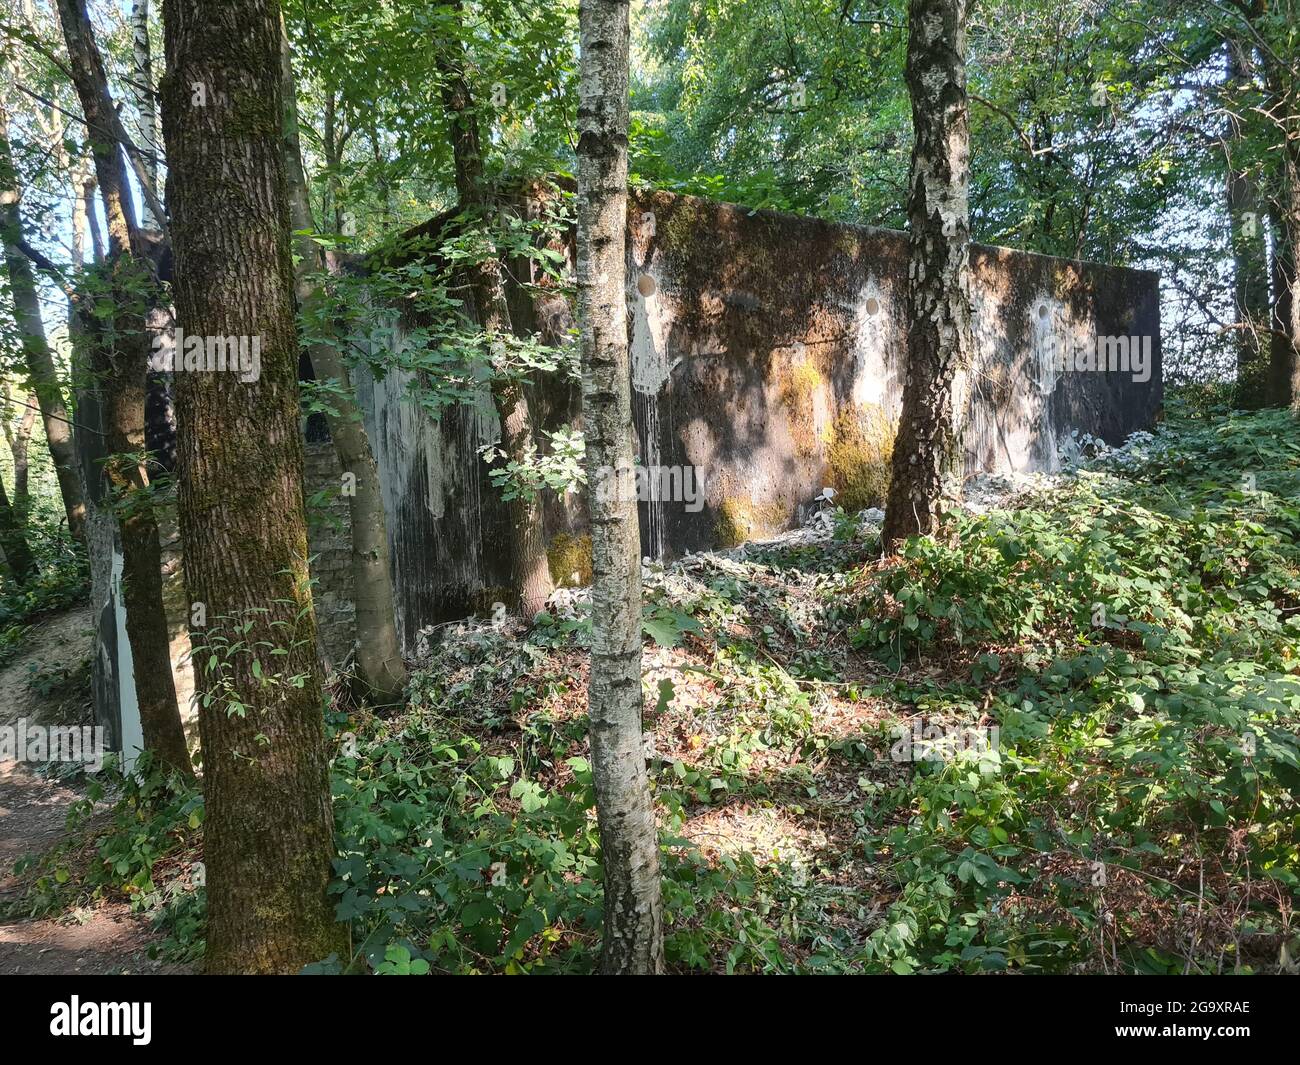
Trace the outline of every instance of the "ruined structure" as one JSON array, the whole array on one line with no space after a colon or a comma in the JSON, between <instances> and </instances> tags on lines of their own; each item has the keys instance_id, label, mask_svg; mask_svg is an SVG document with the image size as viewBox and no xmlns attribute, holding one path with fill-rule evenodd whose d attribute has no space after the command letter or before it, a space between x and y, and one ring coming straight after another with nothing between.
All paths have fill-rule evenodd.
<instances>
[{"instance_id":1,"label":"ruined structure","mask_svg":"<svg viewBox=\"0 0 1300 1065\"><path fill-rule=\"evenodd\" d=\"M628 218L628 299L636 426L649 497L641 506L643 553L660 559L767 535L797 524L826 485L841 487L840 500L865 505L860 475L887 454L889 426L900 408L904 377L907 235L746 208L660 192L633 195ZM973 302L978 359L963 388L966 472L1051 470L1061 441L1074 429L1114 442L1154 422L1161 400L1158 277L1151 273L976 245L972 252ZM442 621L489 611L507 592L510 569L503 506L478 449L500 436L490 399L453 408L435 422L408 397L412 376L394 369L379 379L359 368L353 377L383 481L401 640L415 654L422 629ZM346 659L353 638L346 507L337 503L310 521L322 649L335 664ZM578 494L546 500L553 575L560 584L582 579L585 510ZM545 431L579 424L579 382L563 381L539 388L531 403ZM308 443L308 498L337 485L340 472L328 442ZM571 325L563 303L520 312L553 340ZM395 310L390 344L400 344L409 327ZM101 675L129 684L111 665ZM1097 356L1114 369L1089 369Z\"/></svg>"},{"instance_id":2,"label":"ruined structure","mask_svg":"<svg viewBox=\"0 0 1300 1065\"><path fill-rule=\"evenodd\" d=\"M644 554L664 558L778 532L799 521L823 487L852 479L853 470L834 467L870 460L869 449L844 447L858 426L888 425L901 406L905 349L907 235L656 192L632 196L628 226L628 298L636 426L651 499L641 504ZM1060 440L1073 429L1117 443L1131 431L1151 425L1161 401L1158 277L1152 273L977 246L973 251L973 300L979 360L967 382L966 471L1024 471L1053 469ZM382 475L399 606L399 633L411 653L422 626L489 610L509 579L502 508L476 449L499 435L489 404L461 408L434 424L407 397L410 377L390 372L380 381L358 372L356 385ZM577 495L547 505L555 579L567 583L582 530L583 508ZM548 429L579 422L580 392L575 382L537 397ZM1115 354L1122 343L1129 371L1073 369L1079 353ZM394 344L402 341L402 323L395 319Z\"/></svg>"}]
</instances>

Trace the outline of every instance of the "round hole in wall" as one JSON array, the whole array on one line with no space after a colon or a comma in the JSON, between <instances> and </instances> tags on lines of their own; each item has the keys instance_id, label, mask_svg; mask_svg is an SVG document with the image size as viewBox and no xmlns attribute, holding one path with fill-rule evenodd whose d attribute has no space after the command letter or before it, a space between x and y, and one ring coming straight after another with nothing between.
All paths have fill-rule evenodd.
<instances>
[{"instance_id":1,"label":"round hole in wall","mask_svg":"<svg viewBox=\"0 0 1300 1065\"><path fill-rule=\"evenodd\" d=\"M648 274L642 274L637 281L637 288L640 294L645 297L653 296L657 289L656 281Z\"/></svg>"},{"instance_id":2,"label":"round hole in wall","mask_svg":"<svg viewBox=\"0 0 1300 1065\"><path fill-rule=\"evenodd\" d=\"M1047 319L1049 312L1047 305L1044 303L1038 306L1038 315L1040 319Z\"/></svg>"},{"instance_id":3,"label":"round hole in wall","mask_svg":"<svg viewBox=\"0 0 1300 1065\"><path fill-rule=\"evenodd\" d=\"M876 298L872 297L867 299L865 306L865 310L868 316L874 316L879 313L880 307L879 301Z\"/></svg>"}]
</instances>

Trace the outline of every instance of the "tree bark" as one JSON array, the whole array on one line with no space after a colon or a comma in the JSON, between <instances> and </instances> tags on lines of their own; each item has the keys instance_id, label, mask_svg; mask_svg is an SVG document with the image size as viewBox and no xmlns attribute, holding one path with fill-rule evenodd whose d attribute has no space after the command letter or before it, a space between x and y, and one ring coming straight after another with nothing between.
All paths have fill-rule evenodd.
<instances>
[{"instance_id":1,"label":"tree bark","mask_svg":"<svg viewBox=\"0 0 1300 1065\"><path fill-rule=\"evenodd\" d=\"M332 399L337 413L326 416L342 472L351 473L355 481L349 499L358 672L370 698L379 706L400 703L406 684L406 670L398 637L386 524L378 468L353 391L349 371L334 344L322 343L310 346L308 352L317 380L337 380L341 391ZM311 274L322 266L318 247L308 234L315 231L302 162L290 46L281 23L281 76L284 93L285 166L292 228L296 235L298 261L295 271L296 294L300 308L311 305L318 296Z\"/></svg>"},{"instance_id":2,"label":"tree bark","mask_svg":"<svg viewBox=\"0 0 1300 1065\"><path fill-rule=\"evenodd\" d=\"M161 545L150 493L150 474L144 452L146 381L151 341L146 325L147 309L158 301L158 288L133 215L124 151L115 135L116 119L105 71L83 0L57 0L74 83L89 132L92 153L106 224L108 249L102 268L107 286L98 306L110 308L107 314L95 314L88 303L78 307L82 334L89 346L91 367L102 388L104 432L110 457L103 471L115 490L123 559L122 588L144 746L162 762L189 776L193 772L177 702L162 589Z\"/></svg>"},{"instance_id":3,"label":"tree bark","mask_svg":"<svg viewBox=\"0 0 1300 1065\"><path fill-rule=\"evenodd\" d=\"M140 146L145 154L142 165L153 187L157 188L158 160L160 151L157 110L154 93L153 65L149 29L149 0L133 0L131 15L133 70L132 96L138 113L141 142ZM142 224L149 229L161 229L160 220L156 218L149 202L146 197L142 206Z\"/></svg>"},{"instance_id":4,"label":"tree bark","mask_svg":"<svg viewBox=\"0 0 1300 1065\"><path fill-rule=\"evenodd\" d=\"M77 212L85 219L85 228L89 233L91 244L91 261L96 262L102 261L106 253L104 242L93 208L95 197L96 183L93 173L84 176L81 182L81 205Z\"/></svg>"},{"instance_id":5,"label":"tree bark","mask_svg":"<svg viewBox=\"0 0 1300 1065\"><path fill-rule=\"evenodd\" d=\"M0 225L3 229L4 252L17 326L30 388L39 407L48 446L54 466L70 534L74 539L83 540L86 514L83 488L78 468L70 420L59 375L46 336L37 287L31 263L17 247L25 238L20 202L21 193L7 134L8 114L0 101Z\"/></svg>"},{"instance_id":6,"label":"tree bark","mask_svg":"<svg viewBox=\"0 0 1300 1065\"><path fill-rule=\"evenodd\" d=\"M900 420L894 449L883 539L887 550L909 535L933 532L941 514L944 479L962 459L960 423L965 399L953 394L969 369L972 349L969 253L969 136L965 68L967 0L910 0L906 78L911 97L914 132L909 201L909 251L907 369Z\"/></svg>"},{"instance_id":7,"label":"tree bark","mask_svg":"<svg viewBox=\"0 0 1300 1065\"><path fill-rule=\"evenodd\" d=\"M14 578L20 585L37 574L37 566L26 536L25 522L8 498L2 479L0 479L0 547L3 551L4 558Z\"/></svg>"},{"instance_id":8,"label":"tree bark","mask_svg":"<svg viewBox=\"0 0 1300 1065\"><path fill-rule=\"evenodd\" d=\"M1269 118L1275 127L1276 142L1269 145L1268 160L1269 220L1272 239L1270 342L1266 403L1300 410L1300 217L1300 109L1296 106L1300 91L1300 56L1292 39L1277 31L1289 23L1277 20L1267 4L1257 2L1240 6L1240 15L1249 25L1261 47L1257 50L1265 99L1254 111Z\"/></svg>"},{"instance_id":9,"label":"tree bark","mask_svg":"<svg viewBox=\"0 0 1300 1065\"><path fill-rule=\"evenodd\" d=\"M458 35L439 51L439 65L443 80L441 92L450 127L460 211L472 215L490 232L493 202L483 176L479 126L471 89L464 75L465 59L463 43ZM520 613L529 620L542 609L553 589L547 553L541 497L518 495L509 502L513 581L518 592ZM492 351L498 339L513 333L500 260L492 255L470 268L469 285L478 323L484 332L487 351ZM533 419L523 382L496 372L492 380L492 393L502 430L502 444L509 461L524 462L529 448L535 441ZM460 2L454 4L459 21Z\"/></svg>"},{"instance_id":10,"label":"tree bark","mask_svg":"<svg viewBox=\"0 0 1300 1065\"><path fill-rule=\"evenodd\" d=\"M625 283L626 251L629 7L627 0L582 0L580 7L581 78L578 123L578 253L577 278L584 385L583 414L593 557L591 673L589 691L590 739L604 877L604 930L601 968L606 973L661 973L664 967L658 839L645 765L642 717L640 544L634 469L634 447Z\"/></svg>"},{"instance_id":11,"label":"tree bark","mask_svg":"<svg viewBox=\"0 0 1300 1065\"><path fill-rule=\"evenodd\" d=\"M335 923L327 892L334 849L322 688L308 571L298 387L298 347L283 144L283 93L280 70L280 8L276 0L163 0L167 69L162 92L179 323L188 335L261 336L260 378L248 384L231 374L177 374L179 509L188 593L206 608L206 625L190 624L208 690L200 716L204 764L209 972L289 973L344 948L343 927ZM222 645L234 626L248 626L242 652Z\"/></svg>"},{"instance_id":12,"label":"tree bark","mask_svg":"<svg viewBox=\"0 0 1300 1065\"><path fill-rule=\"evenodd\" d=\"M1269 310L1269 272L1265 222L1267 212L1256 174L1238 159L1247 149L1242 117L1230 113L1225 138L1227 176L1226 196L1234 265L1234 306L1236 323L1241 327L1237 332L1237 378L1236 401L1240 406L1252 407L1261 405L1265 398L1267 371L1265 335ZM1227 43L1228 55L1228 88L1239 91L1248 85L1253 75L1249 44L1230 38Z\"/></svg>"},{"instance_id":13,"label":"tree bark","mask_svg":"<svg viewBox=\"0 0 1300 1065\"><path fill-rule=\"evenodd\" d=\"M1294 396L1292 381L1297 363L1297 344L1292 338L1300 335L1294 331L1292 311L1295 304L1293 294L1296 287L1296 270L1292 239L1288 231L1285 212L1275 207L1270 212L1270 227L1273 235L1271 264L1272 294L1268 402L1275 406L1290 406Z\"/></svg>"},{"instance_id":14,"label":"tree bark","mask_svg":"<svg viewBox=\"0 0 1300 1065\"><path fill-rule=\"evenodd\" d=\"M1271 400L1275 405L1286 406L1300 413L1300 269L1296 268L1300 261L1300 128L1288 135L1284 147L1285 190L1281 207L1279 232L1284 238L1282 247L1275 252L1275 276L1280 290L1275 309L1290 343L1280 337L1272 347L1270 364Z\"/></svg>"},{"instance_id":15,"label":"tree bark","mask_svg":"<svg viewBox=\"0 0 1300 1065\"><path fill-rule=\"evenodd\" d=\"M4 412L6 439L9 445L14 467L14 479L15 483L13 504L17 513L25 517L29 499L29 451L30 441L38 408L34 404L34 395L19 393L22 397L17 401L21 404L16 422L8 421L8 411ZM8 400L8 391L6 387L4 397Z\"/></svg>"}]
</instances>

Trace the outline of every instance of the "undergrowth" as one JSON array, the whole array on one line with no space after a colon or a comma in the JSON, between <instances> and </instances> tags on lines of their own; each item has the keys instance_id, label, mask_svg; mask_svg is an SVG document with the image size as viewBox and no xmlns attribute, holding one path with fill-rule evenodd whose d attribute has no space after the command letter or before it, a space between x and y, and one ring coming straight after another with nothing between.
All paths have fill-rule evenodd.
<instances>
[{"instance_id":1,"label":"undergrowth","mask_svg":"<svg viewBox=\"0 0 1300 1065\"><path fill-rule=\"evenodd\" d=\"M1300 760L1300 436L1289 414L1177 410L1162 427L1119 450L1092 447L1082 469L1004 510L949 516L937 536L912 540L890 560L858 526L832 540L692 558L646 578L646 753L662 825L667 960L674 970L774 972L1274 972L1292 967L1297 948ZM352 949L311 967L315 972L590 972L600 950L600 856L584 730L587 620L580 597L524 634L477 624L447 631L412 676L410 704L394 719L330 711L337 855L332 893ZM56 912L89 895L123 895L158 921L169 958L202 953L201 797L149 773L112 782L117 800L94 822L89 804L74 813L84 831L33 865L26 912ZM986 742L944 748L956 729Z\"/></svg>"}]
</instances>

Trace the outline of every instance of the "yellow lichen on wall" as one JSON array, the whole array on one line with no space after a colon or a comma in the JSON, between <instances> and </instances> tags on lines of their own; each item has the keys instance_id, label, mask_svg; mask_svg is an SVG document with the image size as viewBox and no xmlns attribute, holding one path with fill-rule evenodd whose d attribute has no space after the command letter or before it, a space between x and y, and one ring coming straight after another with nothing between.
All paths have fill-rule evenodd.
<instances>
[{"instance_id":1,"label":"yellow lichen on wall","mask_svg":"<svg viewBox=\"0 0 1300 1065\"><path fill-rule=\"evenodd\" d=\"M815 395L824 385L824 378L815 364L807 359L798 362L782 373L780 384L780 396L782 404L788 408L791 414L788 425L798 455L803 458L814 456L820 451L821 444L815 432Z\"/></svg>"},{"instance_id":2,"label":"yellow lichen on wall","mask_svg":"<svg viewBox=\"0 0 1300 1065\"><path fill-rule=\"evenodd\" d=\"M883 507L887 495L896 427L881 407L868 403L846 411L834 422L827 448L827 456L832 486L836 492L835 503L846 511L854 512L873 507Z\"/></svg>"},{"instance_id":3,"label":"yellow lichen on wall","mask_svg":"<svg viewBox=\"0 0 1300 1065\"><path fill-rule=\"evenodd\" d=\"M551 540L547 550L550 574L553 582L556 586L582 587L590 584L592 577L592 547L590 536L575 537L560 532Z\"/></svg>"},{"instance_id":4,"label":"yellow lichen on wall","mask_svg":"<svg viewBox=\"0 0 1300 1065\"><path fill-rule=\"evenodd\" d=\"M748 498L737 496L726 496L722 501L715 529L720 546L733 547L750 540L777 533L784 530L792 518L793 508L787 499L763 504L756 504Z\"/></svg>"}]
</instances>

